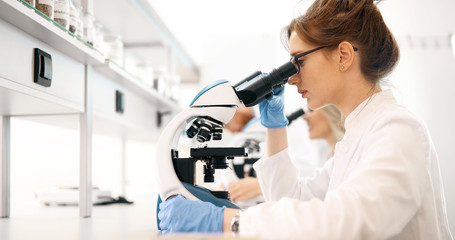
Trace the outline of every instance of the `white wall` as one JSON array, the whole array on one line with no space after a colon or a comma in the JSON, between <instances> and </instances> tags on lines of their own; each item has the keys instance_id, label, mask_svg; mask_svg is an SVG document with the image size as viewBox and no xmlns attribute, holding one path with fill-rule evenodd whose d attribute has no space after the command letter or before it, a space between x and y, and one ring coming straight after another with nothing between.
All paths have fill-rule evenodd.
<instances>
[{"instance_id":1,"label":"white wall","mask_svg":"<svg viewBox=\"0 0 455 240\"><path fill-rule=\"evenodd\" d=\"M401 42L401 60L396 70L390 78L390 82L396 87L395 93L401 98L401 102L407 106L425 121L432 137L439 157L441 172L444 182L447 208L452 232L455 232L455 190L451 185L455 180L454 169L455 171L455 162L453 159L455 155L455 110L454 106L455 102L455 95L453 91L455 88L455 60L450 47L447 43L436 45L428 40L425 46L421 44L412 46L405 42Z\"/></svg>"},{"instance_id":2,"label":"white wall","mask_svg":"<svg viewBox=\"0 0 455 240\"><path fill-rule=\"evenodd\" d=\"M11 216L28 216L34 212L34 208L39 204L35 198L37 192L48 190L52 187L61 186L66 187L70 186L77 187L79 182L79 145L78 116L72 116L30 117L12 118L11 125ZM154 143L142 141L127 141L125 146L126 168L126 195L129 200L137 201L144 200L153 201L157 196L154 165L155 153ZM92 183L101 189L111 191L114 198L122 194L121 178L122 174L121 164L122 150L122 143L120 139L96 134L93 136L92 175ZM53 125L57 122L64 128ZM74 212L77 216L77 207Z\"/></svg>"}]
</instances>

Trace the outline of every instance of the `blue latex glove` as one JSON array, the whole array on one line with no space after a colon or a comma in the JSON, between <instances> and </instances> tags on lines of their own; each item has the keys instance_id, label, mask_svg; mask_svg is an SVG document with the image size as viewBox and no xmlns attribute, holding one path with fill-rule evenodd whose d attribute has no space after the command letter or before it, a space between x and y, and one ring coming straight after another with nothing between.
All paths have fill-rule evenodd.
<instances>
[{"instance_id":1,"label":"blue latex glove","mask_svg":"<svg viewBox=\"0 0 455 240\"><path fill-rule=\"evenodd\" d=\"M261 124L267 128L281 128L287 126L289 122L284 111L284 86L280 88L273 91L273 96L267 99L266 99L259 103L260 115Z\"/></svg>"},{"instance_id":2,"label":"blue latex glove","mask_svg":"<svg viewBox=\"0 0 455 240\"><path fill-rule=\"evenodd\" d=\"M224 211L225 207L218 207L208 202L187 200L182 196L181 195L161 203L159 206L160 210L158 217L161 220L159 225L163 234L174 232L222 232L223 221L224 217Z\"/></svg>"}]
</instances>

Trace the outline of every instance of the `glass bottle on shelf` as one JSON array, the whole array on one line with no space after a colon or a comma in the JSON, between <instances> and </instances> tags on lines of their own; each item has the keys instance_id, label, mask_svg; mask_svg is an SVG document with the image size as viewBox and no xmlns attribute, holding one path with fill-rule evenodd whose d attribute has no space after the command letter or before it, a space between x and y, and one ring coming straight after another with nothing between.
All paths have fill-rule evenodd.
<instances>
[{"instance_id":1,"label":"glass bottle on shelf","mask_svg":"<svg viewBox=\"0 0 455 240\"><path fill-rule=\"evenodd\" d=\"M55 18L54 17L54 0L36 0L36 9L38 10L47 16L51 19Z\"/></svg>"},{"instance_id":2,"label":"glass bottle on shelf","mask_svg":"<svg viewBox=\"0 0 455 240\"><path fill-rule=\"evenodd\" d=\"M69 27L70 19L70 4L69 0L55 0L54 9L54 21L56 22L66 29L70 28Z\"/></svg>"},{"instance_id":3,"label":"glass bottle on shelf","mask_svg":"<svg viewBox=\"0 0 455 240\"><path fill-rule=\"evenodd\" d=\"M83 28L83 15L82 6L80 0L70 0L70 27L71 29L71 26L74 31L75 32L72 31L78 38L83 39L84 34L83 33L84 29Z\"/></svg>"},{"instance_id":4,"label":"glass bottle on shelf","mask_svg":"<svg viewBox=\"0 0 455 240\"><path fill-rule=\"evenodd\" d=\"M159 94L164 96L165 95L166 87L166 81L169 75L166 67L161 66L154 70L153 87Z\"/></svg>"},{"instance_id":5,"label":"glass bottle on shelf","mask_svg":"<svg viewBox=\"0 0 455 240\"><path fill-rule=\"evenodd\" d=\"M83 14L82 8L79 4L79 6L76 6L77 12L79 15L79 19L76 31L76 36L81 39L83 39L84 33Z\"/></svg>"},{"instance_id":6,"label":"glass bottle on shelf","mask_svg":"<svg viewBox=\"0 0 455 240\"><path fill-rule=\"evenodd\" d=\"M140 80L141 80L141 70L142 60L134 53L124 51L124 69L130 74L136 78Z\"/></svg>"},{"instance_id":7,"label":"glass bottle on shelf","mask_svg":"<svg viewBox=\"0 0 455 240\"><path fill-rule=\"evenodd\" d=\"M122 39L122 36L118 34L107 34L105 35L104 36L104 43L106 47L106 57L115 63L121 66L125 65L124 64L124 55L123 49L124 47Z\"/></svg>"},{"instance_id":8,"label":"glass bottle on shelf","mask_svg":"<svg viewBox=\"0 0 455 240\"><path fill-rule=\"evenodd\" d=\"M94 26L94 39L93 44L94 48L95 48L102 52L101 48L102 50L104 47L104 27L99 21L95 21Z\"/></svg>"},{"instance_id":9,"label":"glass bottle on shelf","mask_svg":"<svg viewBox=\"0 0 455 240\"><path fill-rule=\"evenodd\" d=\"M89 45L93 46L94 37L95 33L94 24L95 18L92 13L87 12L85 14L84 12L83 25L83 40L87 42Z\"/></svg>"},{"instance_id":10,"label":"glass bottle on shelf","mask_svg":"<svg viewBox=\"0 0 455 240\"><path fill-rule=\"evenodd\" d=\"M153 65L152 63L148 61L143 61L145 62L142 62L137 65L138 77L147 87L152 88L153 88L154 74L154 70Z\"/></svg>"},{"instance_id":11,"label":"glass bottle on shelf","mask_svg":"<svg viewBox=\"0 0 455 240\"><path fill-rule=\"evenodd\" d=\"M33 7L35 7L35 0L23 0Z\"/></svg>"},{"instance_id":12,"label":"glass bottle on shelf","mask_svg":"<svg viewBox=\"0 0 455 240\"><path fill-rule=\"evenodd\" d=\"M181 80L180 76L176 74L172 74L169 79L169 85L168 83L169 92L170 92L167 96L171 99L175 100L177 103L180 99L180 86Z\"/></svg>"},{"instance_id":13,"label":"glass bottle on shelf","mask_svg":"<svg viewBox=\"0 0 455 240\"><path fill-rule=\"evenodd\" d=\"M81 21L80 17L80 13L78 8L76 8L76 7L73 0L71 0L70 3L70 14L69 31L72 33L76 35L77 31L78 31L79 21Z\"/></svg>"}]
</instances>

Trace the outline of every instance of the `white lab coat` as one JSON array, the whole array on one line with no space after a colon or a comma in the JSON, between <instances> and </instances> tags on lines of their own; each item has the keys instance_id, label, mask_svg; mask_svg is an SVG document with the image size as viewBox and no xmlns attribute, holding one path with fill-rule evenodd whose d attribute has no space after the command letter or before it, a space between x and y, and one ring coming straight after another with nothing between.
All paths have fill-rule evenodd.
<instances>
[{"instance_id":1,"label":"white lab coat","mask_svg":"<svg viewBox=\"0 0 455 240\"><path fill-rule=\"evenodd\" d=\"M262 189L267 202L248 209L240 215L240 233L259 235L266 239L409 239L452 239L447 220L442 183L437 156L432 142L425 127L405 108L397 104L390 90L378 93L358 106L345 120L346 133L342 141L337 143L334 156L310 178L298 182L298 172L291 162L286 149L271 157L260 159L255 165Z\"/></svg>"}]
</instances>

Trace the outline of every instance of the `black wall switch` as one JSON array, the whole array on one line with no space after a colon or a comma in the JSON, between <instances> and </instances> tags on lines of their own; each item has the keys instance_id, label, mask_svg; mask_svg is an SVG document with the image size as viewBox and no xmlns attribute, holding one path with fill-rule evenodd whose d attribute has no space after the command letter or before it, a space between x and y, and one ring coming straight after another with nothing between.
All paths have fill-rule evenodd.
<instances>
[{"instance_id":1,"label":"black wall switch","mask_svg":"<svg viewBox=\"0 0 455 240\"><path fill-rule=\"evenodd\" d=\"M117 90L116 91L116 105L115 103L116 112L121 113L125 112L124 111L124 100L123 93Z\"/></svg>"},{"instance_id":2,"label":"black wall switch","mask_svg":"<svg viewBox=\"0 0 455 240\"><path fill-rule=\"evenodd\" d=\"M35 47L34 52L34 82L38 84L46 87L50 87L51 86L52 78L52 59L51 55Z\"/></svg>"}]
</instances>

